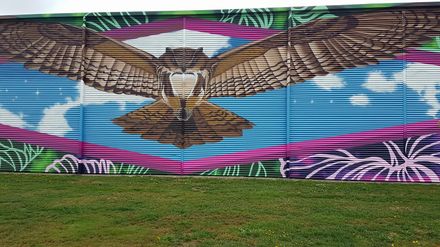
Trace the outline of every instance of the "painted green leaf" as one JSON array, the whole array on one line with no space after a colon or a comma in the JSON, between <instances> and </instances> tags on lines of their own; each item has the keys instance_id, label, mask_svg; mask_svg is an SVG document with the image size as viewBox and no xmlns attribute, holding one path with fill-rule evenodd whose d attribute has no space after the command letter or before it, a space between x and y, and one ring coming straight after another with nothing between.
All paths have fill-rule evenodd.
<instances>
[{"instance_id":1,"label":"painted green leaf","mask_svg":"<svg viewBox=\"0 0 440 247\"><path fill-rule=\"evenodd\" d=\"M305 23L312 21L316 19L327 18L332 18L337 16L335 15L330 13L327 7L325 6L317 6L313 7L291 7L289 13L289 18L288 16L290 27L294 27L299 25Z\"/></svg>"},{"instance_id":2,"label":"painted green leaf","mask_svg":"<svg viewBox=\"0 0 440 247\"><path fill-rule=\"evenodd\" d=\"M26 171L30 168L28 167L44 150L44 148L39 146L24 143L20 143L14 142L8 139L4 140L0 140L0 170L4 171L8 171L21 172Z\"/></svg>"},{"instance_id":3,"label":"painted green leaf","mask_svg":"<svg viewBox=\"0 0 440 247\"><path fill-rule=\"evenodd\" d=\"M268 161L260 161L245 165L238 165L228 166L221 168L210 170L205 171L197 175L210 176L225 176L258 177L281 177L280 166L280 162L277 160L270 160Z\"/></svg>"},{"instance_id":4,"label":"painted green leaf","mask_svg":"<svg viewBox=\"0 0 440 247\"><path fill-rule=\"evenodd\" d=\"M47 163L44 169L44 172L62 173L79 173L92 174L129 175L144 175L163 174L167 173L136 165L120 163L114 163L110 160L102 159L87 158L81 159L72 154L66 154L61 157L54 159Z\"/></svg>"},{"instance_id":5,"label":"painted green leaf","mask_svg":"<svg viewBox=\"0 0 440 247\"><path fill-rule=\"evenodd\" d=\"M259 8L255 9L231 9L221 10L221 16L219 20L222 22L233 23L241 25L257 27L262 28L271 28L274 23L274 12L267 8Z\"/></svg>"},{"instance_id":6,"label":"painted green leaf","mask_svg":"<svg viewBox=\"0 0 440 247\"><path fill-rule=\"evenodd\" d=\"M432 41L427 43L423 45L420 49L429 51L434 52L440 52L440 37L436 37L432 39Z\"/></svg>"},{"instance_id":7,"label":"painted green leaf","mask_svg":"<svg viewBox=\"0 0 440 247\"><path fill-rule=\"evenodd\" d=\"M85 23L86 27L94 30L100 32L132 26L147 23L150 21L146 12L120 12L112 13L108 12L104 13L97 12L93 12L85 15Z\"/></svg>"},{"instance_id":8,"label":"painted green leaf","mask_svg":"<svg viewBox=\"0 0 440 247\"><path fill-rule=\"evenodd\" d=\"M45 149L33 162L30 166L30 172L40 173L44 173L45 171L46 166L52 162L52 161L58 157L62 156L63 154L59 152L53 150Z\"/></svg>"}]
</instances>

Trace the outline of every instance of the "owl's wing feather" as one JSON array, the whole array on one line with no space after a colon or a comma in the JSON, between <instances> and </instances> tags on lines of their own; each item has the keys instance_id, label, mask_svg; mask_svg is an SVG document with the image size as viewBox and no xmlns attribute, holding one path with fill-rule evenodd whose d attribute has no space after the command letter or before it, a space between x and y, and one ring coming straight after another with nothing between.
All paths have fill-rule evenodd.
<instances>
[{"instance_id":1,"label":"owl's wing feather","mask_svg":"<svg viewBox=\"0 0 440 247\"><path fill-rule=\"evenodd\" d=\"M406 9L393 11L376 11L368 13L361 13L328 19L319 19L290 29L219 55L213 58L213 70L211 79L208 85L207 93L209 97L236 96L247 96L273 89L279 88L331 73L335 73L345 69L378 63L381 60L394 58L398 54L403 53L405 48L419 45L440 34L440 11L427 9Z\"/></svg>"},{"instance_id":2,"label":"owl's wing feather","mask_svg":"<svg viewBox=\"0 0 440 247\"><path fill-rule=\"evenodd\" d=\"M158 85L156 71L157 58L150 54L113 39L109 38L90 30L59 23L53 23L11 20L1 20L0 25L0 54L6 56L11 60L23 62L26 68L40 71L44 73L56 75L69 78L73 80L84 80L85 84L103 91L144 96L154 98L158 97Z\"/></svg>"}]
</instances>

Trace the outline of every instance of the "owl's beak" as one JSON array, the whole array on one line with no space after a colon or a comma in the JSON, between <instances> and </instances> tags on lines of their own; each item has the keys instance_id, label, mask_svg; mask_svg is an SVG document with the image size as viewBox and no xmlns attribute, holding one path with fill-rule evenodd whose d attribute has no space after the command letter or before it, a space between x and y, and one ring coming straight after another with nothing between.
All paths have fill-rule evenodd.
<instances>
[{"instance_id":1,"label":"owl's beak","mask_svg":"<svg viewBox=\"0 0 440 247\"><path fill-rule=\"evenodd\" d=\"M192 115L192 111L190 111L186 108L183 108L179 109L176 113L176 117L181 121L187 121Z\"/></svg>"}]
</instances>

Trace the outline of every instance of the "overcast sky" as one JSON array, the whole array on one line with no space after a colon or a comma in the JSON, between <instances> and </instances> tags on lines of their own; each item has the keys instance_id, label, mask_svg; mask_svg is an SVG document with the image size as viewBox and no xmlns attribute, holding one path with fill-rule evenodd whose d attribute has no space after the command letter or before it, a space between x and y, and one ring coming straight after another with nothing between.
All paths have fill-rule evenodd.
<instances>
[{"instance_id":1,"label":"overcast sky","mask_svg":"<svg viewBox=\"0 0 440 247\"><path fill-rule=\"evenodd\" d=\"M1 0L0 15L34 14L49 13L64 13L101 11L105 12L118 11L151 11L174 10L189 10L212 9L249 8L298 6L311 5L362 4L367 3L429 2L435 2L435 0L428 0L422 1L412 0L374 0L309 0L305 1L291 0L204 0L118 0L120 1L112 0Z\"/></svg>"}]
</instances>

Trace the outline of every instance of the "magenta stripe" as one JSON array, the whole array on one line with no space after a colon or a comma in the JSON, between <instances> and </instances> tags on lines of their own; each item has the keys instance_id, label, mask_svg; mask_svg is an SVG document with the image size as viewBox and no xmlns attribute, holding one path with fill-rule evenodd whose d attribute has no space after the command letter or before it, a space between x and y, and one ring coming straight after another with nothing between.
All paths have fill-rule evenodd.
<instances>
[{"instance_id":1,"label":"magenta stripe","mask_svg":"<svg viewBox=\"0 0 440 247\"><path fill-rule=\"evenodd\" d=\"M23 129L0 124L0 138L9 139L16 141L37 145L52 149L77 155L81 155L81 148L85 157L93 157L95 158L112 160L114 162L121 162L138 165L150 168L173 173L178 174L181 172L181 162L155 156L109 147L70 139L33 131Z\"/></svg>"},{"instance_id":2,"label":"magenta stripe","mask_svg":"<svg viewBox=\"0 0 440 247\"><path fill-rule=\"evenodd\" d=\"M407 49L407 53L399 56L397 56L397 59L405 60L409 62L416 62L433 65L440 66L440 53L421 50L411 48L413 49Z\"/></svg>"},{"instance_id":3,"label":"magenta stripe","mask_svg":"<svg viewBox=\"0 0 440 247\"><path fill-rule=\"evenodd\" d=\"M267 160L289 156L300 158L316 153L338 149L344 149L357 146L361 146L389 140L393 140L433 133L440 133L439 120L431 120L410 124L390 127L374 130L343 135L332 137L319 139L269 147L223 155L198 159L184 163L184 174L188 174L197 171L207 170L231 165L246 164L261 160Z\"/></svg>"},{"instance_id":4,"label":"magenta stripe","mask_svg":"<svg viewBox=\"0 0 440 247\"><path fill-rule=\"evenodd\" d=\"M184 29L221 35L237 38L252 40L258 40L277 33L281 32L281 30L265 29L245 26L229 23L220 22L189 17L180 17L161 21L142 24L130 27L121 28L103 32L105 35L118 40L125 40L157 34L181 30Z\"/></svg>"},{"instance_id":5,"label":"magenta stripe","mask_svg":"<svg viewBox=\"0 0 440 247\"><path fill-rule=\"evenodd\" d=\"M346 148L371 144L389 140L394 140L409 137L419 136L432 133L440 133L439 119L435 119L426 121L403 125L389 127L373 130L349 134L314 140L291 144L289 148L291 156L295 156L301 158L312 154L341 148L345 149Z\"/></svg>"},{"instance_id":6,"label":"magenta stripe","mask_svg":"<svg viewBox=\"0 0 440 247\"><path fill-rule=\"evenodd\" d=\"M185 20L185 29L215 34L237 38L240 38L250 40L258 40L269 36L278 33L282 32L282 30L266 29L246 26L229 23L220 22L196 18L186 17Z\"/></svg>"},{"instance_id":7,"label":"magenta stripe","mask_svg":"<svg viewBox=\"0 0 440 247\"><path fill-rule=\"evenodd\" d=\"M64 152L69 152L75 154L80 154L81 145L79 141L74 140L62 137L60 137L38 132L19 128L6 125L0 124L0 138L5 139L11 139L15 141L44 146L45 148L50 148Z\"/></svg>"},{"instance_id":8,"label":"magenta stripe","mask_svg":"<svg viewBox=\"0 0 440 247\"><path fill-rule=\"evenodd\" d=\"M111 30L103 32L104 35L118 40L123 40L134 39L139 37L143 37L157 34L175 31L183 29L183 20L180 16L179 18L174 18L150 23L142 24L134 26Z\"/></svg>"},{"instance_id":9,"label":"magenta stripe","mask_svg":"<svg viewBox=\"0 0 440 247\"><path fill-rule=\"evenodd\" d=\"M438 119L368 131L349 134L333 137L319 139L269 147L198 159L182 163L177 161L164 158L95 144L83 142L83 153L87 156L140 165L154 169L170 172L177 174L187 174L232 165L245 164L261 160L268 160L288 156L293 156L299 158L307 156L316 153L342 148L342 149L376 143L388 140L393 140L400 139L405 137L418 136L431 133L440 133L440 129L438 125ZM42 146L65 152L73 153L78 155L80 151L81 142L79 141L18 128L0 124L0 137ZM184 170L181 171L182 166Z\"/></svg>"},{"instance_id":10,"label":"magenta stripe","mask_svg":"<svg viewBox=\"0 0 440 247\"><path fill-rule=\"evenodd\" d=\"M3 63L4 63L8 62L8 58L5 56L1 56L0 54L0 64Z\"/></svg>"}]
</instances>

